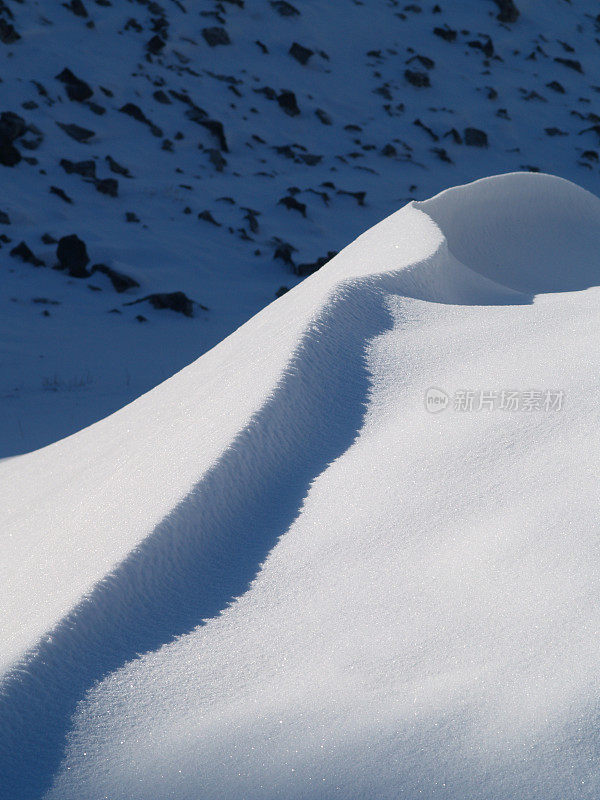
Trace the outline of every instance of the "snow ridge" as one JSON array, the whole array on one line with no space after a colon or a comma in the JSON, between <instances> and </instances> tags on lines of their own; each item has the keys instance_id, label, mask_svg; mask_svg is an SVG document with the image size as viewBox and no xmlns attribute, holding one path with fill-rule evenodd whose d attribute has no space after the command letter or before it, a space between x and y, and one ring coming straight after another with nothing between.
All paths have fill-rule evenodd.
<instances>
[{"instance_id":1,"label":"snow ridge","mask_svg":"<svg viewBox=\"0 0 600 800\"><path fill-rule=\"evenodd\" d=\"M399 324L390 307L410 301L464 306L529 304L537 292L579 290L599 283L599 270L594 257L599 242L600 200L563 180L544 175L516 174L488 179L447 191L425 203L413 203L369 231L315 275L264 313L263 322L271 336L277 336L295 298L311 310L289 361L263 403L187 495L134 550L90 590L3 679L0 697L0 729L6 733L0 741L1 797L34 800L48 790L64 756L66 741L78 704L96 683L141 655L156 651L220 614L251 587L265 559L298 518L313 481L353 446L362 430L374 383L365 356L374 341ZM577 270L564 270L565 260L574 241ZM156 404L168 390L169 381L152 394ZM250 380L260 361L245 367ZM233 336L244 338L244 328Z\"/></svg>"}]
</instances>

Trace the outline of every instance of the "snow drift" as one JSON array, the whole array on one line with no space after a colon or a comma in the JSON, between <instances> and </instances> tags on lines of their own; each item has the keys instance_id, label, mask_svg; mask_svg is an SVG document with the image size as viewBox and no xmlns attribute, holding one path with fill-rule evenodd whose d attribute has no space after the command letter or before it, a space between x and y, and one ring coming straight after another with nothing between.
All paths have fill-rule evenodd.
<instances>
[{"instance_id":1,"label":"snow drift","mask_svg":"<svg viewBox=\"0 0 600 800\"><path fill-rule=\"evenodd\" d=\"M563 179L521 172L488 179L410 204L364 234L319 272L277 301L188 368L113 416L44 450L0 463L4 524L0 573L3 681L0 699L0 797L92 798L289 797L593 798L600 789L596 759L598 630L597 409L600 200ZM426 412L424 395L434 385L450 396L465 390L560 390L567 398L561 410Z\"/></svg>"}]
</instances>

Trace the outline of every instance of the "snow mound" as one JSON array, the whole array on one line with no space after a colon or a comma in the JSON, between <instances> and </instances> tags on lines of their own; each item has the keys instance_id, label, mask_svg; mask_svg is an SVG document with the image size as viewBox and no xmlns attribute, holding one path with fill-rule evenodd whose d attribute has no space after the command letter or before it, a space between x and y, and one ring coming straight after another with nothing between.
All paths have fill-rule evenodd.
<instances>
[{"instance_id":1,"label":"snow mound","mask_svg":"<svg viewBox=\"0 0 600 800\"><path fill-rule=\"evenodd\" d=\"M600 200L589 192L563 179L548 175L516 173L478 181L472 184L448 189L430 200L412 203L414 207L424 211L440 227L451 251L457 259L488 278L520 291L536 293L581 290L597 284L599 279L598 253L600 249Z\"/></svg>"},{"instance_id":2,"label":"snow mound","mask_svg":"<svg viewBox=\"0 0 600 800\"><path fill-rule=\"evenodd\" d=\"M598 291L572 292L600 284L597 243L600 200L563 180L535 173L492 177L405 207L361 236L323 269L277 301L188 368L113 416L42 451L0 463L1 504L9 513L1 536L0 593L4 629L0 654L5 675L0 696L0 798L239 798L407 797L564 799L596 796L600 780L589 754L595 738L598 573L595 504L598 449L594 395L600 363L590 323L598 317ZM562 410L427 413L423 396L432 385L452 396L463 390L562 390L568 401Z\"/></svg>"}]
</instances>

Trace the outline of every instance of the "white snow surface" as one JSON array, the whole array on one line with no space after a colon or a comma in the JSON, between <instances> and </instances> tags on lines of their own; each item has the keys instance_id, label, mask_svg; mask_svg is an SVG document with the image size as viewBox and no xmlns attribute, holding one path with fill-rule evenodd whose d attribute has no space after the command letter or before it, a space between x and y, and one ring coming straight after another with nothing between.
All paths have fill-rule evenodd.
<instances>
[{"instance_id":1,"label":"white snow surface","mask_svg":"<svg viewBox=\"0 0 600 800\"><path fill-rule=\"evenodd\" d=\"M366 232L326 265L187 368L112 416L47 448L0 463L0 505L8 515L0 533L1 683L0 710L0 797L4 800L185 800L211 798L413 798L566 800L599 797L598 740L600 584L597 505L600 443L598 433L600 199L564 179L542 174L512 173L447 190L428 201L411 203ZM423 398L431 386L453 396L462 390L564 391L562 409L525 411L489 410L427 412Z\"/></svg>"}]
</instances>

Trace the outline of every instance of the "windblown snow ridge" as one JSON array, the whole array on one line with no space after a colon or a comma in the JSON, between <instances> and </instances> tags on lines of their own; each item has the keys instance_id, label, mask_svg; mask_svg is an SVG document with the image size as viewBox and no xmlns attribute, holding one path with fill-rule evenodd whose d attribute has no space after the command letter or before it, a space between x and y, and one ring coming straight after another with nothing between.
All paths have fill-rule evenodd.
<instances>
[{"instance_id":1,"label":"windblown snow ridge","mask_svg":"<svg viewBox=\"0 0 600 800\"><path fill-rule=\"evenodd\" d=\"M123 554L121 541L107 548L114 568L82 576L56 573L48 601L61 609L67 601L72 610L48 623L48 617L32 617L30 650L4 678L0 700L0 748L1 798L39 798L50 786L61 761L75 708L97 682L142 654L154 651L217 615L249 588L270 551L298 517L312 482L353 445L362 428L373 382L364 357L372 341L393 327L389 304L395 300L467 305L506 305L529 303L537 292L580 290L600 282L599 265L592 256L600 244L600 200L560 178L526 173L500 176L449 190L426 202L410 204L363 235L323 269L230 337L230 347L250 385L265 368L272 376L249 418L241 414L238 432L217 457L200 469L194 487L181 486L183 497L146 536L143 493L138 492L140 538ZM159 421L163 401L177 384L178 376L102 424L104 434L135 418L141 402L155 409ZM90 549L114 535L115 518L108 528L100 505L85 512L97 520L90 538L79 545ZM72 453L80 436L93 443L95 426L50 448L57 465ZM171 442L172 461L161 466L165 475L177 474L179 452L202 444L201 440ZM21 465L44 464L44 453L3 467L17 482ZM60 547L60 516L47 499L55 524L43 533ZM201 386L210 354L188 369ZM76 481L69 494L73 505L86 499ZM282 338L286 344L270 357L273 337ZM21 526L26 511L13 501L15 516ZM198 407L193 425L205 425L204 410ZM135 464L136 453L122 452L118 457ZM36 574L37 565L24 562L19 568ZM247 360L247 337L256 342ZM32 599L23 596L23 614ZM209 419L203 436L213 434ZM98 442L98 463L102 462L102 445Z\"/></svg>"}]
</instances>

